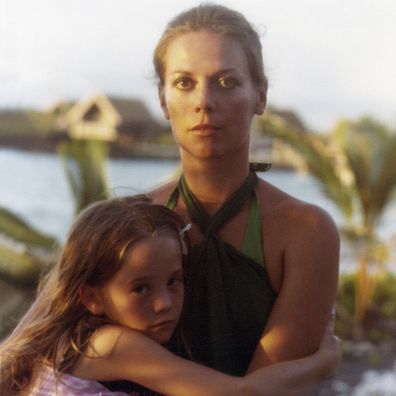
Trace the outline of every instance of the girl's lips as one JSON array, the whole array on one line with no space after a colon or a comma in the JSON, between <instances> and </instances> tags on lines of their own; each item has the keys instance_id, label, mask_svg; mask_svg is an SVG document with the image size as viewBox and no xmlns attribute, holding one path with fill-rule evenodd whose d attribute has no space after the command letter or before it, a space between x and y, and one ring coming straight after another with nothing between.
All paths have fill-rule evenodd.
<instances>
[{"instance_id":1,"label":"girl's lips","mask_svg":"<svg viewBox=\"0 0 396 396\"><path fill-rule=\"evenodd\" d=\"M150 328L155 330L164 328L176 325L174 320L168 320L166 321L160 322L151 326Z\"/></svg>"}]
</instances>

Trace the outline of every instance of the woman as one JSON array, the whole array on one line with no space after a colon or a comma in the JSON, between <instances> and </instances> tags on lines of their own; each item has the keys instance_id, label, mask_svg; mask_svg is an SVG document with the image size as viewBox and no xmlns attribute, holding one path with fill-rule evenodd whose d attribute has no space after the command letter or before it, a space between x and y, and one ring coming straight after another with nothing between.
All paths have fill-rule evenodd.
<instances>
[{"instance_id":1,"label":"woman","mask_svg":"<svg viewBox=\"0 0 396 396\"><path fill-rule=\"evenodd\" d=\"M185 221L193 224L190 234L193 247L193 261L189 276L191 292L186 304L185 323L193 354L197 360L226 373L240 375L273 363L309 355L317 350L335 300L338 274L339 236L333 221L322 209L298 200L257 177L249 165L249 138L253 117L264 112L267 94L267 79L264 73L260 41L256 32L240 13L218 5L204 4L180 14L169 23L157 46L154 56L161 106L165 116L170 122L175 140L179 146L183 175L179 182L173 181L152 192L153 201L172 207Z\"/></svg>"}]
</instances>

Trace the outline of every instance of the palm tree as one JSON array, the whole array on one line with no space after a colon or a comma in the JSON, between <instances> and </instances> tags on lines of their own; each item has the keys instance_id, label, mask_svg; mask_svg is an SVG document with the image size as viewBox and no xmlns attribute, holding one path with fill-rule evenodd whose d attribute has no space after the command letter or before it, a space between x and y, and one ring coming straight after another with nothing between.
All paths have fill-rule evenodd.
<instances>
[{"instance_id":1,"label":"palm tree","mask_svg":"<svg viewBox=\"0 0 396 396\"><path fill-rule=\"evenodd\" d=\"M18 216L0 207L0 299L1 303L0 316L0 339L8 333L14 326L18 318L24 313L33 297L37 282L42 272L49 267L52 261L52 254L57 250L58 244L55 238L46 235L31 226Z\"/></svg>"},{"instance_id":2,"label":"palm tree","mask_svg":"<svg viewBox=\"0 0 396 396\"><path fill-rule=\"evenodd\" d=\"M272 136L293 148L303 159L306 169L316 181L325 195L335 204L343 215L344 224L341 230L347 241L351 243L355 250L359 261L356 280L355 307L355 323L361 323L364 317L374 290L375 277L370 274L371 268L385 260L388 252L378 235L377 229L384 212L391 199L396 186L396 135L382 124L367 117L356 121L340 121L333 132L327 136L305 132L301 133L292 129L279 117L269 114L261 119L260 126L262 133Z\"/></svg>"},{"instance_id":3,"label":"palm tree","mask_svg":"<svg viewBox=\"0 0 396 396\"><path fill-rule=\"evenodd\" d=\"M50 253L57 248L58 244L55 238L44 234L27 223L20 217L9 211L0 207L0 277L19 285L26 285L36 281L43 268L49 261Z\"/></svg>"},{"instance_id":4,"label":"palm tree","mask_svg":"<svg viewBox=\"0 0 396 396\"><path fill-rule=\"evenodd\" d=\"M77 214L86 206L95 201L108 198L109 196L108 180L105 167L107 155L108 156L106 142L97 140L86 140L77 139L65 142L60 145L58 151L63 161L66 174L73 196L75 204L75 213Z\"/></svg>"},{"instance_id":5,"label":"palm tree","mask_svg":"<svg viewBox=\"0 0 396 396\"><path fill-rule=\"evenodd\" d=\"M33 297L40 276L53 264L59 244L55 237L47 235L29 224L19 216L4 208L0 208L0 299L2 303L0 313L0 340L15 325L16 321L25 311ZM107 153L105 143L96 141L73 140L63 143L59 148L59 152L64 163L66 175L74 197L76 214L87 205L97 200L107 198L109 194L105 165Z\"/></svg>"}]
</instances>

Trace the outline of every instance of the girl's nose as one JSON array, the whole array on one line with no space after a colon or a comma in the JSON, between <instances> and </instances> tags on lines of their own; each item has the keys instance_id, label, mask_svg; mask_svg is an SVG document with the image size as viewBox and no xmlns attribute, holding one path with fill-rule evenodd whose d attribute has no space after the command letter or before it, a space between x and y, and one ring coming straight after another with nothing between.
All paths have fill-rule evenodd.
<instances>
[{"instance_id":1,"label":"girl's nose","mask_svg":"<svg viewBox=\"0 0 396 396\"><path fill-rule=\"evenodd\" d=\"M196 92L197 98L196 96L196 101L195 110L197 113L202 112L210 112L214 110L216 106L215 101L215 94L211 88L209 84L203 84L199 87L197 87Z\"/></svg>"},{"instance_id":2,"label":"girl's nose","mask_svg":"<svg viewBox=\"0 0 396 396\"><path fill-rule=\"evenodd\" d=\"M153 304L153 308L154 312L158 313L165 312L169 311L172 307L173 304L172 299L168 291L162 291L157 294L154 299Z\"/></svg>"}]
</instances>

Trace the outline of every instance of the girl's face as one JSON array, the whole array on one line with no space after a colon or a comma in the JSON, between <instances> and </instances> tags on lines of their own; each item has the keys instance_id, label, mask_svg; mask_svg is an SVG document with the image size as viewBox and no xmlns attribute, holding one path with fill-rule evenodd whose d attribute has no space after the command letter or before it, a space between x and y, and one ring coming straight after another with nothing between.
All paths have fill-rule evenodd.
<instances>
[{"instance_id":1,"label":"girl's face","mask_svg":"<svg viewBox=\"0 0 396 396\"><path fill-rule=\"evenodd\" d=\"M120 269L105 286L97 290L96 294L101 314L105 315L117 324L139 331L161 344L168 342L174 331L179 319L182 310L184 294L182 260L180 242L173 236L163 234L137 241L129 248L124 258Z\"/></svg>"},{"instance_id":2,"label":"girl's face","mask_svg":"<svg viewBox=\"0 0 396 396\"><path fill-rule=\"evenodd\" d=\"M266 100L266 90L264 86L258 86L252 81L246 56L239 42L231 38L207 31L184 33L170 42L163 59L164 67L163 85L160 89L160 102L166 118L170 119L174 136L181 149L184 156L189 155L202 158L219 157L241 149L247 152L249 143L249 136L251 124L254 114L260 114L264 111Z\"/></svg>"}]
</instances>

